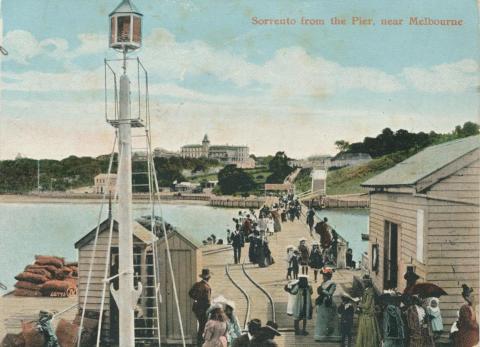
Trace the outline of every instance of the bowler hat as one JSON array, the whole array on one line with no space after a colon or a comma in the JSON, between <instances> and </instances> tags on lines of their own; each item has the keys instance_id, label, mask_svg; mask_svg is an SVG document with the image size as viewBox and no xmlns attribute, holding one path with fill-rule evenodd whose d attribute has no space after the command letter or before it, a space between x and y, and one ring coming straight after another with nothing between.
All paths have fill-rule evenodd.
<instances>
[{"instance_id":1,"label":"bowler hat","mask_svg":"<svg viewBox=\"0 0 480 347\"><path fill-rule=\"evenodd\" d=\"M255 329L260 329L261 327L261 321L258 319L253 319L249 321L248 324L249 329L252 330L252 328Z\"/></svg>"},{"instance_id":2,"label":"bowler hat","mask_svg":"<svg viewBox=\"0 0 480 347\"><path fill-rule=\"evenodd\" d=\"M199 276L200 277L204 279L209 279L213 273L212 274L208 268L204 268Z\"/></svg>"},{"instance_id":3,"label":"bowler hat","mask_svg":"<svg viewBox=\"0 0 480 347\"><path fill-rule=\"evenodd\" d=\"M269 331L273 333L276 336L281 336L280 332L278 330L278 324L272 321L267 321L266 326L264 328Z\"/></svg>"}]
</instances>

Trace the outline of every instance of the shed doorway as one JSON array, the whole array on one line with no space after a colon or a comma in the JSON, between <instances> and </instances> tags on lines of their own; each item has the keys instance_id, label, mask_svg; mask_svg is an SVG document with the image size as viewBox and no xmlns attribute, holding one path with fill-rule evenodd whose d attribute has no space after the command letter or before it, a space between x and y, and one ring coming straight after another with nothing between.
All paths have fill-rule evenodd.
<instances>
[{"instance_id":1,"label":"shed doorway","mask_svg":"<svg viewBox=\"0 0 480 347\"><path fill-rule=\"evenodd\" d=\"M385 221L384 228L384 268L383 285L384 289L392 289L397 288L398 282L398 224L389 221Z\"/></svg>"}]
</instances>

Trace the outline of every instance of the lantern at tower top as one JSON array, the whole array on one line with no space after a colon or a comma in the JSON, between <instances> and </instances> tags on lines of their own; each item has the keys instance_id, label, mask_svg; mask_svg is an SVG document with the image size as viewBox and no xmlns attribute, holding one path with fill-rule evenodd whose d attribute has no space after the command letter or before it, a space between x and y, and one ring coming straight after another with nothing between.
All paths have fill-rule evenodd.
<instances>
[{"instance_id":1,"label":"lantern at tower top","mask_svg":"<svg viewBox=\"0 0 480 347\"><path fill-rule=\"evenodd\" d=\"M109 16L110 20L110 37L109 44L111 48L125 52L132 51L140 48L142 43L142 18L143 16L131 2L130 0L122 0L122 1Z\"/></svg>"}]
</instances>

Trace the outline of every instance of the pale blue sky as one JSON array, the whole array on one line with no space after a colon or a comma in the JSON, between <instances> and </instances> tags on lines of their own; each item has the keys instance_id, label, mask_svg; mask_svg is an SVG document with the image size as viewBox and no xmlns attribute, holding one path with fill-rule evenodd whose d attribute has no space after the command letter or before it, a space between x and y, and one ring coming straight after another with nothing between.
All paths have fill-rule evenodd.
<instances>
[{"instance_id":1,"label":"pale blue sky","mask_svg":"<svg viewBox=\"0 0 480 347\"><path fill-rule=\"evenodd\" d=\"M295 157L334 152L333 142L338 139L357 141L377 133L386 126L414 131L450 131L455 125L478 118L478 14L475 1L457 0L404 1L398 2L368 0L334 1L321 0L301 1L227 1L133 0L144 15L144 47L138 53L151 75L152 108L154 144L175 151L184 143L199 142L207 131L213 143L249 144L253 153L261 155L283 150ZM108 15L118 1L24 0L2 0L3 44L11 52L8 58L2 58L2 114L0 158L12 158L19 152L26 156L59 158L70 154L97 155L108 151L113 132L103 120L103 58L117 55L107 48ZM458 27L404 26L390 27L379 25L382 18L403 18L407 23L410 16L456 19L462 19L465 25ZM260 26L251 24L253 15L259 18L324 18L327 22L326 26ZM375 19L375 26L332 26L327 23L334 16L350 19L354 15Z\"/></svg>"}]
</instances>

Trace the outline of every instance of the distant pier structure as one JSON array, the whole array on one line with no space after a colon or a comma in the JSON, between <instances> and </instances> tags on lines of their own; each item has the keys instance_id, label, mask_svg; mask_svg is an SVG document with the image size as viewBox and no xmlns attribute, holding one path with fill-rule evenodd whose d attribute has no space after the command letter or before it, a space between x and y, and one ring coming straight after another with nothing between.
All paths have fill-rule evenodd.
<instances>
[{"instance_id":1,"label":"distant pier structure","mask_svg":"<svg viewBox=\"0 0 480 347\"><path fill-rule=\"evenodd\" d=\"M410 267L420 276L418 282L432 282L443 288L449 295L441 297L442 316L448 332L450 326L457 318L457 313L463 301L461 296L462 284L466 284L478 293L479 289L480 241L479 231L480 171L480 136L474 136L429 147L386 171L364 182L362 186L370 190L369 238L369 257L368 266L377 291L396 288L402 292L407 284L404 275Z\"/></svg>"}]
</instances>

